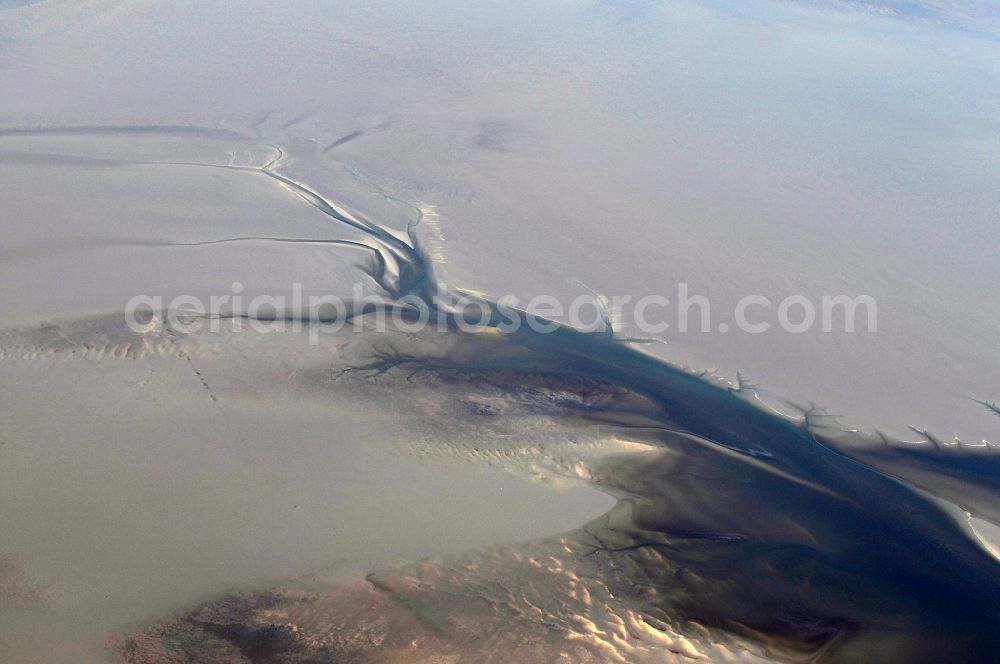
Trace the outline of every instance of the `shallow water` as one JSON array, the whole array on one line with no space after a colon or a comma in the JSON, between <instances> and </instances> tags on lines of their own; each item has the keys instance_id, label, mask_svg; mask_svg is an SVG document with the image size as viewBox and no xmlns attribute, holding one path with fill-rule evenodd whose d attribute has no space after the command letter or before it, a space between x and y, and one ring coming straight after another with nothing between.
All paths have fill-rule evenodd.
<instances>
[{"instance_id":1,"label":"shallow water","mask_svg":"<svg viewBox=\"0 0 1000 664\"><path fill-rule=\"evenodd\" d=\"M172 3L44 1L0 13L0 90L0 150L3 223L0 352L0 655L6 661L659 661L697 657L723 661L989 661L997 649L997 462L995 440L1000 305L994 295L998 179L996 18L974 2L912 7L903 3L437 3L402 10L395 2L364 6ZM499 294L666 293L682 280L709 297L716 312L744 293L872 293L880 303L878 333L666 334L667 346L572 330L503 332ZM480 292L493 317L475 334L456 329L457 308L437 305L446 327L417 333L373 329L374 307L333 335L297 307L222 321L218 332L130 331L117 313L133 294L230 294L236 281L246 294L285 294L296 281L309 293L415 298ZM747 370L769 388L679 368L680 364ZM249 328L274 316L291 331L263 334ZM842 417L783 400L827 405Z\"/></svg>"},{"instance_id":2,"label":"shallow water","mask_svg":"<svg viewBox=\"0 0 1000 664\"><path fill-rule=\"evenodd\" d=\"M3 339L11 439L10 515L15 657L72 649L110 631L110 652L130 662L157 661L166 652L189 652L204 660L276 657L338 661L345 657L445 656L474 661L515 650L522 661L552 661L563 654L581 660L640 660L674 650L724 658L743 651L765 658L852 661L865 652L901 662L925 657L970 662L995 649L991 609L997 598L997 559L967 517L994 519L996 458L993 448L944 448L933 438L921 446L847 432L820 411L804 410L798 420L767 411L751 385L735 387L675 368L603 332L504 330L502 310L483 300L492 313L480 332L462 332L454 323L462 309L429 298L448 295L416 241L421 216L405 236L342 209L306 184L280 172L285 150L261 165L224 165L221 170L277 182L335 226L359 234L383 259L361 266L385 296L421 299L449 323L446 329L421 333L364 328L372 313L357 316L350 327L315 344L305 313L283 312L300 331L253 333L258 321L241 315L219 322L219 331L187 334L169 327L132 333L118 316L10 330ZM615 509L581 529L499 551L468 553L457 571L454 557L367 576L361 586L303 575L322 566L367 570L429 553L531 538L524 514L539 537L599 512L600 502L529 487L524 478L555 487L583 480L619 498ZM120 632L121 626L168 611L183 600L262 584L283 577L297 578L309 590L238 594L184 618ZM504 486L449 471L446 479L426 460L444 457L486 463L521 478L500 501ZM576 591L537 590L583 573L598 578L601 603L583 602ZM380 625L377 639L346 610L359 601ZM611 625L625 621L638 643L617 643ZM382 593L408 607L403 613L383 607ZM461 625L488 621L485 633L466 633ZM182 169L217 170L211 163L183 162ZM64 606L43 600L51 587L63 596ZM440 593L470 600L443 608ZM502 607L520 617L511 625L495 613ZM44 419L53 401L62 405L58 417ZM66 618L72 608L101 619ZM529 601L524 584L542 594Z\"/></svg>"},{"instance_id":3,"label":"shallow water","mask_svg":"<svg viewBox=\"0 0 1000 664\"><path fill-rule=\"evenodd\" d=\"M392 394L370 389L361 395L330 377L331 369L347 360L286 334L253 339L231 334L220 339L167 340L159 347L120 333L119 319L87 325L64 325L30 336L31 350L12 351L11 334L5 335L1 411L0 520L4 525L2 635L5 662L101 659L106 636L123 627L235 588L253 588L323 571L326 578L354 577L376 567L429 555L537 537L568 529L609 509L610 498L575 481L539 482L537 473L513 473L449 458L448 428L407 418L404 411L435 400L425 389L410 389L400 405ZM437 451L440 458L420 452L420 445Z\"/></svg>"}]
</instances>

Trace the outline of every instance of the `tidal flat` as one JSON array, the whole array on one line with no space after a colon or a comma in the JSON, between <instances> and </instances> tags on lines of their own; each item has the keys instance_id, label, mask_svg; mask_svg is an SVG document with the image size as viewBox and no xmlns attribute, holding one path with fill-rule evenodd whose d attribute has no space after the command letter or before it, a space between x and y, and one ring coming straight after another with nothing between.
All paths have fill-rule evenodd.
<instances>
[{"instance_id":1,"label":"tidal flat","mask_svg":"<svg viewBox=\"0 0 1000 664\"><path fill-rule=\"evenodd\" d=\"M999 411L1000 355L996 209L1000 209L1000 17L989 3L561 0L550 3L229 3L46 0L0 3L0 140L0 660L6 662L231 663L352 662L976 662L996 659L1000 593ZM877 301L878 328L790 331L747 333L729 316L740 297L820 299L835 292ZM613 295L674 297L678 283L711 303L711 325L653 333L605 306ZM561 303L592 296L600 329L584 329L560 313L539 321L518 305L540 295ZM309 305L311 295L347 304L343 309ZM138 298L147 304L139 325L127 308ZM191 310L216 298L222 311Z\"/></svg>"}]
</instances>

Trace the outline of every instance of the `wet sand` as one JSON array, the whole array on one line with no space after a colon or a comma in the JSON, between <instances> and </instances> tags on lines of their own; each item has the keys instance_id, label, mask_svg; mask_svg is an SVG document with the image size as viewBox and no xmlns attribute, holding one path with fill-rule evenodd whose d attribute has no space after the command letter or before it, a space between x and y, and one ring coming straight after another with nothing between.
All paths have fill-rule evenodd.
<instances>
[{"instance_id":1,"label":"wet sand","mask_svg":"<svg viewBox=\"0 0 1000 664\"><path fill-rule=\"evenodd\" d=\"M0 2L0 89L19 91L0 100L0 280L0 657L6 661L455 662L838 661L990 661L996 651L998 472L995 441L1000 307L994 293L998 169L995 16L965 2L930 8L889 4L630 2L341 7L124 2ZM709 297L719 313L744 293L871 293L879 300L878 334L667 334L666 344L633 344L634 328L591 335L562 325L552 334L503 331L497 295L670 294L680 280ZM254 334L252 315L227 319L221 332L129 331L119 312L133 294L227 294L238 281L246 294L284 294L294 281L310 292L412 299L432 308L448 325L419 333L371 329L380 310L416 317L411 307L371 306L336 334L318 333L301 308L272 312L294 332ZM431 298L478 294L490 317L476 334L456 329L461 308Z\"/></svg>"}]
</instances>

